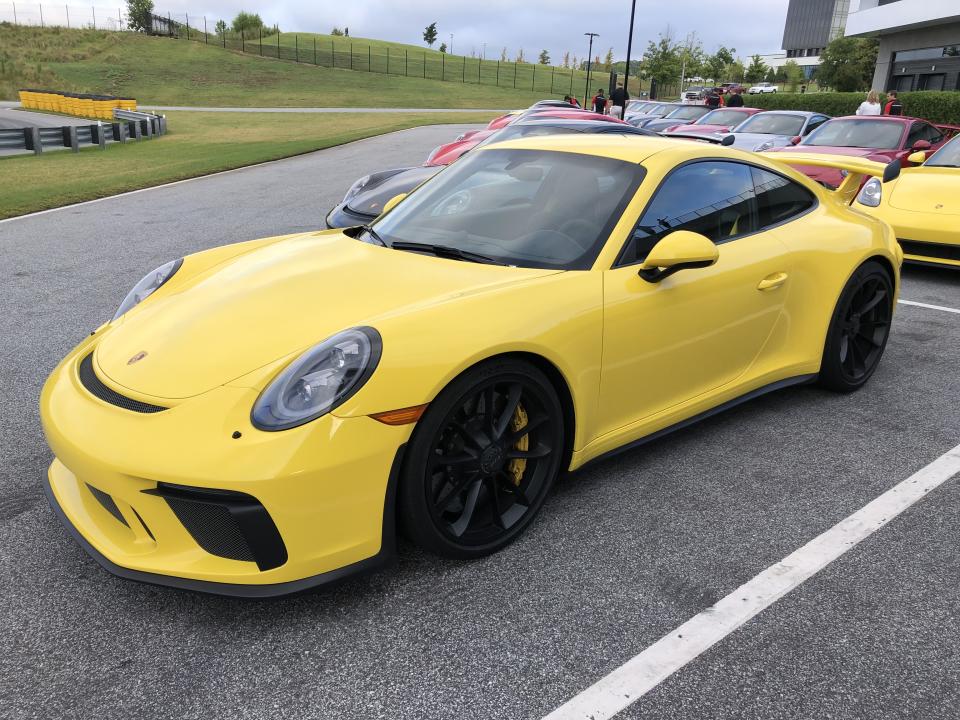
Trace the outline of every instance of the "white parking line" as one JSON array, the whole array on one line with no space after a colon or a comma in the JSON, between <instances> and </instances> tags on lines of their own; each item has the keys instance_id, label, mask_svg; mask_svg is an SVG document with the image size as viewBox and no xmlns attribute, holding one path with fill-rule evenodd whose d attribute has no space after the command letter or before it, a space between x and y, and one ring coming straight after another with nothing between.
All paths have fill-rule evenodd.
<instances>
[{"instance_id":1,"label":"white parking line","mask_svg":"<svg viewBox=\"0 0 960 720\"><path fill-rule=\"evenodd\" d=\"M610 718L636 701L667 678L875 532L934 489L960 472L960 444L924 468L900 483L781 561L771 566L708 609L695 616L546 716L545 720L599 720Z\"/></svg>"},{"instance_id":2,"label":"white parking line","mask_svg":"<svg viewBox=\"0 0 960 720\"><path fill-rule=\"evenodd\" d=\"M956 309L942 306L922 303L918 302L903 300L898 300L898 303L904 305L913 306L942 311L956 314L960 314L960 309Z\"/></svg>"}]
</instances>

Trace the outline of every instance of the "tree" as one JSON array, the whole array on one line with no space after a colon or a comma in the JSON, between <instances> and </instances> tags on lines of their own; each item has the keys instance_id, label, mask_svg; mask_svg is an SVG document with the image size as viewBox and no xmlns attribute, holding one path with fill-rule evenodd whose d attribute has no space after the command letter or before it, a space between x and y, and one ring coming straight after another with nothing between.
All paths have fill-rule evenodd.
<instances>
[{"instance_id":1,"label":"tree","mask_svg":"<svg viewBox=\"0 0 960 720\"><path fill-rule=\"evenodd\" d=\"M516 64L517 63L526 63L523 50L524 49L520 48L515 59Z\"/></svg>"},{"instance_id":2,"label":"tree","mask_svg":"<svg viewBox=\"0 0 960 720\"><path fill-rule=\"evenodd\" d=\"M346 27L344 29L344 35L345 37L349 37L349 29L350 28Z\"/></svg>"},{"instance_id":3,"label":"tree","mask_svg":"<svg viewBox=\"0 0 960 720\"><path fill-rule=\"evenodd\" d=\"M436 42L438 35L437 26L437 22L433 22L424 29L423 36L423 40L431 47Z\"/></svg>"},{"instance_id":4,"label":"tree","mask_svg":"<svg viewBox=\"0 0 960 720\"><path fill-rule=\"evenodd\" d=\"M765 77L765 81L772 84L776 83L778 79L778 74L776 70L771 67L768 70Z\"/></svg>"},{"instance_id":5,"label":"tree","mask_svg":"<svg viewBox=\"0 0 960 720\"><path fill-rule=\"evenodd\" d=\"M654 80L659 84L674 82L678 79L681 71L680 49L668 34L661 34L657 42L650 41L640 66L643 75Z\"/></svg>"},{"instance_id":6,"label":"tree","mask_svg":"<svg viewBox=\"0 0 960 720\"><path fill-rule=\"evenodd\" d=\"M539 55L538 60L539 64L544 65L550 65L550 56L547 50L543 49Z\"/></svg>"},{"instance_id":7,"label":"tree","mask_svg":"<svg viewBox=\"0 0 960 720\"><path fill-rule=\"evenodd\" d=\"M820 65L817 70L817 81L822 86L827 86L841 92L863 91L870 88L872 81L878 53L878 41L874 39L843 37L830 42L820 55Z\"/></svg>"},{"instance_id":8,"label":"tree","mask_svg":"<svg viewBox=\"0 0 960 720\"><path fill-rule=\"evenodd\" d=\"M735 48L731 49L721 46L713 55L706 57L704 71L715 83L727 80L730 66L734 64L735 60L733 53L736 52Z\"/></svg>"},{"instance_id":9,"label":"tree","mask_svg":"<svg viewBox=\"0 0 960 720\"><path fill-rule=\"evenodd\" d=\"M737 59L727 67L726 75L728 80L740 83L744 82L746 72L745 67L742 61Z\"/></svg>"},{"instance_id":10,"label":"tree","mask_svg":"<svg viewBox=\"0 0 960 720\"><path fill-rule=\"evenodd\" d=\"M340 37L344 35L344 33L340 28L336 27L335 27L331 30L330 34L331 36Z\"/></svg>"},{"instance_id":11,"label":"tree","mask_svg":"<svg viewBox=\"0 0 960 720\"><path fill-rule=\"evenodd\" d=\"M507 48L503 47L501 52L500 61L501 62L507 62L508 58Z\"/></svg>"},{"instance_id":12,"label":"tree","mask_svg":"<svg viewBox=\"0 0 960 720\"><path fill-rule=\"evenodd\" d=\"M154 9L154 5L152 0L127 0L127 13L128 17L127 22L128 26L135 31L146 32L150 30L152 26L152 16Z\"/></svg>"},{"instance_id":13,"label":"tree","mask_svg":"<svg viewBox=\"0 0 960 720\"><path fill-rule=\"evenodd\" d=\"M745 72L745 81L752 83L760 82L765 79L768 69L766 65L759 54L756 54L751 57L751 61Z\"/></svg>"},{"instance_id":14,"label":"tree","mask_svg":"<svg viewBox=\"0 0 960 720\"><path fill-rule=\"evenodd\" d=\"M228 29L226 23L221 19L216 23L215 28L215 33L221 37L224 37Z\"/></svg>"},{"instance_id":15,"label":"tree","mask_svg":"<svg viewBox=\"0 0 960 720\"><path fill-rule=\"evenodd\" d=\"M570 67L573 69L579 69L578 59L576 55L574 55L571 61L571 63Z\"/></svg>"},{"instance_id":16,"label":"tree","mask_svg":"<svg viewBox=\"0 0 960 720\"><path fill-rule=\"evenodd\" d=\"M561 67L566 69L570 68L570 51L565 51L561 65Z\"/></svg>"},{"instance_id":17,"label":"tree","mask_svg":"<svg viewBox=\"0 0 960 720\"><path fill-rule=\"evenodd\" d=\"M799 84L803 84L806 78L803 69L793 60L788 60L782 67L783 77L783 81L787 86L788 92L796 92Z\"/></svg>"},{"instance_id":18,"label":"tree","mask_svg":"<svg viewBox=\"0 0 960 720\"><path fill-rule=\"evenodd\" d=\"M248 33L263 28L264 24L259 14L245 12L241 11L235 17L232 24L232 28L235 33Z\"/></svg>"},{"instance_id":19,"label":"tree","mask_svg":"<svg viewBox=\"0 0 960 720\"><path fill-rule=\"evenodd\" d=\"M613 48L609 48L604 61L604 70L608 72L612 71L613 59Z\"/></svg>"},{"instance_id":20,"label":"tree","mask_svg":"<svg viewBox=\"0 0 960 720\"><path fill-rule=\"evenodd\" d=\"M442 43L439 47L439 52L444 53L448 52L447 51L447 47L446 43Z\"/></svg>"}]
</instances>

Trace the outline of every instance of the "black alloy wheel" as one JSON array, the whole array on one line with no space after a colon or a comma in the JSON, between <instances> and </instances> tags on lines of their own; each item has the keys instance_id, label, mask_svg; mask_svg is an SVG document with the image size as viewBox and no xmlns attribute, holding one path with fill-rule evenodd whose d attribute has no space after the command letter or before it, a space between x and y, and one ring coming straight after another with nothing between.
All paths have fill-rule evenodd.
<instances>
[{"instance_id":1,"label":"black alloy wheel","mask_svg":"<svg viewBox=\"0 0 960 720\"><path fill-rule=\"evenodd\" d=\"M527 526L539 510L560 469L563 453L563 414L555 391L547 378L534 366L514 359L489 362L463 374L438 396L421 420L412 438L400 490L402 521L407 534L421 546L444 556L463 558L478 557L496 551L514 539Z\"/></svg>"},{"instance_id":2,"label":"black alloy wheel","mask_svg":"<svg viewBox=\"0 0 960 720\"><path fill-rule=\"evenodd\" d=\"M887 271L876 261L868 261L854 273L844 290L837 305L828 335L820 375L821 384L833 390L848 392L863 386L877 368L889 336L893 310L893 286Z\"/></svg>"}]
</instances>

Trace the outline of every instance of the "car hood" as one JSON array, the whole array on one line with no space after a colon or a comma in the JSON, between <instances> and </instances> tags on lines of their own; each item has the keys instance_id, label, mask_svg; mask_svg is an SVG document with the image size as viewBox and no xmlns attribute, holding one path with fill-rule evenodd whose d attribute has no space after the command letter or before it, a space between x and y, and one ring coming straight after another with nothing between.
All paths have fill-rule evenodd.
<instances>
[{"instance_id":1,"label":"car hood","mask_svg":"<svg viewBox=\"0 0 960 720\"><path fill-rule=\"evenodd\" d=\"M366 187L346 203L346 207L353 212L374 217L381 213L386 202L396 195L409 192L426 180L432 177L441 170L442 166L421 166L404 169L386 177L377 183Z\"/></svg>"},{"instance_id":2,"label":"car hood","mask_svg":"<svg viewBox=\"0 0 960 720\"><path fill-rule=\"evenodd\" d=\"M894 208L911 211L934 213L940 215L960 215L960 169L925 166L917 169L904 171L895 184L890 196L889 203Z\"/></svg>"},{"instance_id":3,"label":"car hood","mask_svg":"<svg viewBox=\"0 0 960 720\"><path fill-rule=\"evenodd\" d=\"M773 143L772 147L788 147L793 136L755 133L733 133L735 138L734 147L746 150L753 150L761 145L768 143Z\"/></svg>"},{"instance_id":4,"label":"car hood","mask_svg":"<svg viewBox=\"0 0 960 720\"><path fill-rule=\"evenodd\" d=\"M182 281L175 275L167 288L132 310L104 334L96 349L96 366L105 379L143 396L175 400L199 395L308 348L342 330L361 325L377 326L384 318L552 274L554 270L527 269L446 260L359 242L341 233L328 231L290 237L250 251ZM190 273L190 257L186 259L180 273ZM385 336L384 356L389 357L389 338ZM129 362L143 352L143 360Z\"/></svg>"}]
</instances>

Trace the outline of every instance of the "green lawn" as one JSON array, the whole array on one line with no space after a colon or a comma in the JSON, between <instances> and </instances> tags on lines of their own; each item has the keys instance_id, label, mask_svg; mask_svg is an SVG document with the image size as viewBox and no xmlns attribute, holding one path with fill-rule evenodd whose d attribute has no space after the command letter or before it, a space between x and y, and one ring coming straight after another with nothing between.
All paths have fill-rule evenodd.
<instances>
[{"instance_id":1,"label":"green lawn","mask_svg":"<svg viewBox=\"0 0 960 720\"><path fill-rule=\"evenodd\" d=\"M492 115L471 113L393 114L243 114L185 112L168 114L168 134L159 138L133 143L108 145L105 151L89 147L76 154L64 150L41 155L0 158L0 219L155 185L320 149L379 134L426 124L486 122Z\"/></svg>"},{"instance_id":2,"label":"green lawn","mask_svg":"<svg viewBox=\"0 0 960 720\"><path fill-rule=\"evenodd\" d=\"M360 41L354 41L355 71L341 68L350 64L349 39L336 45L337 69L279 60L222 49L214 44L115 32L25 27L0 24L0 56L4 61L4 72L0 77L0 98L13 100L19 87L46 87L60 90L130 96L145 104L266 107L271 106L346 106L464 108L522 108L548 95L552 70L542 66L535 71L531 65L520 65L516 79L517 89L513 89L512 66L501 67L501 88L492 84L462 83L463 76L472 81L479 70L485 83L495 81L496 63L451 57L420 49L408 52L405 69L401 57L404 45L378 43L376 49L382 56L360 49ZM385 62L387 45L391 45L391 75L365 71L364 60L375 57ZM295 42L293 33L280 35L284 58L289 53L288 41ZM570 87L554 79L554 96L562 96ZM448 82L439 81L441 64ZM420 78L394 74L405 71Z\"/></svg>"}]
</instances>

